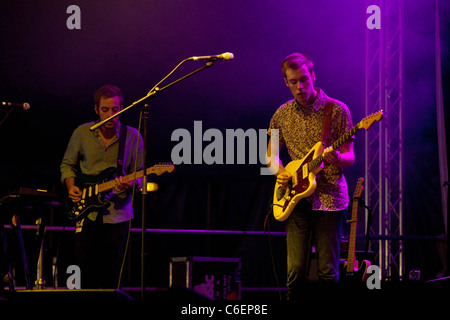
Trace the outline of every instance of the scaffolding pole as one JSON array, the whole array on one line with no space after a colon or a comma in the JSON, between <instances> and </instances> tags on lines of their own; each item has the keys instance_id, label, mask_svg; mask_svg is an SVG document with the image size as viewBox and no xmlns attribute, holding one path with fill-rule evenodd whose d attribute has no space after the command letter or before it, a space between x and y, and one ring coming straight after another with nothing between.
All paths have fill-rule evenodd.
<instances>
[{"instance_id":1,"label":"scaffolding pole","mask_svg":"<svg viewBox=\"0 0 450 320\"><path fill-rule=\"evenodd\" d=\"M397 240L387 239L372 240L369 248L375 252L376 262L380 267L382 279L398 279L402 280L404 275L403 237L403 138L402 119L403 97L403 61L402 32L402 0L380 0L367 2L367 6L376 5L380 10L380 28L366 29L365 86L365 102L366 114L371 114L383 109L384 117L379 126L367 131L365 135L365 199L373 209L372 225L370 229L372 234L380 236L398 236Z\"/></svg>"}]
</instances>

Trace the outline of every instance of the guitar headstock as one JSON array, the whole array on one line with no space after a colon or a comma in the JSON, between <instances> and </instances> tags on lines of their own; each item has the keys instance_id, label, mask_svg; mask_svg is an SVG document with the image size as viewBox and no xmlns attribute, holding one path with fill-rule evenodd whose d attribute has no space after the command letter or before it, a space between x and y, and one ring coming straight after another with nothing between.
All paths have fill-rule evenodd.
<instances>
[{"instance_id":1,"label":"guitar headstock","mask_svg":"<svg viewBox=\"0 0 450 320\"><path fill-rule=\"evenodd\" d=\"M376 113L370 115L365 118L360 122L360 126L367 130L376 122L374 121L380 121L383 117L383 110L381 110Z\"/></svg>"},{"instance_id":2,"label":"guitar headstock","mask_svg":"<svg viewBox=\"0 0 450 320\"><path fill-rule=\"evenodd\" d=\"M358 180L353 197L354 199L360 197L362 193L363 187L364 178L362 177L361 176Z\"/></svg>"},{"instance_id":3,"label":"guitar headstock","mask_svg":"<svg viewBox=\"0 0 450 320\"><path fill-rule=\"evenodd\" d=\"M175 168L173 164L171 163L167 163L163 164L159 164L155 165L151 168L154 173L158 175L159 175L165 172L169 172L169 173L173 172Z\"/></svg>"}]
</instances>

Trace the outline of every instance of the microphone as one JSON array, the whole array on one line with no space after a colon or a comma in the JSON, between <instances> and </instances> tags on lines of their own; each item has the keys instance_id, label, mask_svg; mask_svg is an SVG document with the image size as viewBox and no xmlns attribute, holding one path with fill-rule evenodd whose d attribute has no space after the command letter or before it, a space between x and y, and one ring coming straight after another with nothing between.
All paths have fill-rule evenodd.
<instances>
[{"instance_id":1,"label":"microphone","mask_svg":"<svg viewBox=\"0 0 450 320\"><path fill-rule=\"evenodd\" d=\"M15 108L21 108L26 111L30 109L30 104L28 103L22 103L5 102L1 102L1 105L4 106Z\"/></svg>"},{"instance_id":2,"label":"microphone","mask_svg":"<svg viewBox=\"0 0 450 320\"><path fill-rule=\"evenodd\" d=\"M219 55L205 56L195 56L188 59L189 60L195 60L193 61L200 60L205 60L214 61L219 59L228 60L232 60L234 57L233 53L227 52Z\"/></svg>"}]
</instances>

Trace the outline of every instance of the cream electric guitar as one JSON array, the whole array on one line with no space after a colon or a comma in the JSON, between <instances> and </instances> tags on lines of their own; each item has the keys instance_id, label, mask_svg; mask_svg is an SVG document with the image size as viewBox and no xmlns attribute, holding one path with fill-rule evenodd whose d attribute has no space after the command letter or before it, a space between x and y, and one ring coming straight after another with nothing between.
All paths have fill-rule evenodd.
<instances>
[{"instance_id":1,"label":"cream electric guitar","mask_svg":"<svg viewBox=\"0 0 450 320\"><path fill-rule=\"evenodd\" d=\"M360 265L357 259L356 261L355 251L356 241L357 220L357 216L359 199L362 193L363 187L364 178L360 177L358 180L353 197L352 206L352 213L351 220L346 221L350 224L350 232L348 246L348 257L343 267L343 275L348 278L354 278L354 280L360 280L364 282L366 281L368 277L367 268L372 264L367 260L363 260Z\"/></svg>"},{"instance_id":2,"label":"cream electric guitar","mask_svg":"<svg viewBox=\"0 0 450 320\"><path fill-rule=\"evenodd\" d=\"M303 159L289 162L285 169L292 174L292 180L286 188L276 182L274 190L273 201L273 213L276 220L283 221L287 219L296 205L301 199L309 196L316 190L316 176L323 168L323 163L324 159L322 155L324 147L322 142L317 142ZM332 144L333 150L337 149L363 127L367 131L376 121L380 121L383 117L383 111L381 110L365 118L356 125Z\"/></svg>"}]
</instances>

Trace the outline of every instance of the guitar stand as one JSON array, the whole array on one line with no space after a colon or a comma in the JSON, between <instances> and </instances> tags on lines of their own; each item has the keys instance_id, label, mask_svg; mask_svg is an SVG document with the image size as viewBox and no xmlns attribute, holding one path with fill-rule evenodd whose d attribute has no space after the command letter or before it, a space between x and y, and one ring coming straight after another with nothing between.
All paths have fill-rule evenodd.
<instances>
[{"instance_id":1,"label":"guitar stand","mask_svg":"<svg viewBox=\"0 0 450 320\"><path fill-rule=\"evenodd\" d=\"M19 214L11 214L11 229L17 236L24 272L26 287L28 289L32 289L30 274L29 270L27 257L20 219ZM14 280L12 267L10 259L5 259L7 266L7 273L4 277L8 276L8 280L9 288L10 292L15 292ZM5 258L9 255L8 244L7 236L5 232L3 222L0 221L1 225L0 232L2 235L3 251ZM20 195L14 194L8 194L0 199L0 206L5 203L12 199L15 200L21 197ZM6 281L6 278L1 279ZM2 284L1 284L3 289L3 282Z\"/></svg>"},{"instance_id":2,"label":"guitar stand","mask_svg":"<svg viewBox=\"0 0 450 320\"><path fill-rule=\"evenodd\" d=\"M368 210L368 214L367 221L365 237L365 242L364 255L367 256L369 251L370 237L370 229L372 218L373 208L366 205L364 199L360 197L356 197L358 198L350 198L350 202L354 199L358 199L358 206ZM346 221L349 222L353 222L351 221Z\"/></svg>"},{"instance_id":3,"label":"guitar stand","mask_svg":"<svg viewBox=\"0 0 450 320\"><path fill-rule=\"evenodd\" d=\"M23 266L26 285L26 289L31 290L32 288L32 284L28 265L28 261L23 236L20 219L21 218L17 215L12 216L11 229L17 236ZM6 262L7 266L7 273L6 275L8 278L9 289L11 293L15 292L15 288L12 267L10 259L5 259L9 261ZM5 232L3 222L0 228L0 233L2 234L3 250L5 257L9 255L7 236ZM1 285L3 286L3 282Z\"/></svg>"},{"instance_id":4,"label":"guitar stand","mask_svg":"<svg viewBox=\"0 0 450 320\"><path fill-rule=\"evenodd\" d=\"M40 245L37 267L37 275L35 283L37 290L41 290L45 289L45 284L46 284L43 273L44 267L43 269L44 261L44 240L46 232L46 228L43 222L43 218L39 218L37 219L38 229L37 233L38 232L37 236L38 238L38 242Z\"/></svg>"},{"instance_id":5,"label":"guitar stand","mask_svg":"<svg viewBox=\"0 0 450 320\"><path fill-rule=\"evenodd\" d=\"M25 281L25 286L27 290L33 290L32 280L30 276L28 261L22 229L21 220L22 213L18 208L23 207L24 203L17 200L24 200L28 203L31 203L35 210L41 202L36 200L41 199L46 199L51 200L56 198L56 194L42 189L33 189L21 187L8 193L0 199L0 209L3 204L8 203L8 208L4 210L13 212L7 216L10 221L11 234L17 239L18 243L21 261L23 266ZM12 257L10 256L11 250L8 246L8 238L5 230L5 226L2 219L0 222L0 233L3 246L4 263L1 267L6 267L6 275L3 274L4 270L1 270L4 282L8 281L10 294L15 292L15 282L12 265ZM45 284L43 273L44 240L46 228L43 222L45 219L42 214L37 217L38 230L37 228L36 239L39 244L40 248L37 267L37 278L35 282L37 289L43 289ZM34 249L30 251L33 252L33 262L34 260ZM42 202L44 204L53 203L51 202ZM2 287L3 290L3 282Z\"/></svg>"}]
</instances>

